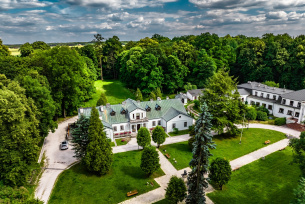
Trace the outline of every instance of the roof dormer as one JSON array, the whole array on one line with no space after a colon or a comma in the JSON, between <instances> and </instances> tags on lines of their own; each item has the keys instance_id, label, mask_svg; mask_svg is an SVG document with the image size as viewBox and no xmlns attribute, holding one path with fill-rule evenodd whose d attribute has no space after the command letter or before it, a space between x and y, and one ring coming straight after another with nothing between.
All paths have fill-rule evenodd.
<instances>
[{"instance_id":1,"label":"roof dormer","mask_svg":"<svg viewBox=\"0 0 305 204\"><path fill-rule=\"evenodd\" d=\"M116 113L112 108L110 114L111 116L115 116L115 112Z\"/></svg>"},{"instance_id":2,"label":"roof dormer","mask_svg":"<svg viewBox=\"0 0 305 204\"><path fill-rule=\"evenodd\" d=\"M150 112L151 110L151 109L147 104L145 107L146 112Z\"/></svg>"},{"instance_id":3,"label":"roof dormer","mask_svg":"<svg viewBox=\"0 0 305 204\"><path fill-rule=\"evenodd\" d=\"M155 108L157 111L161 110L161 107L158 103L157 105L156 103Z\"/></svg>"}]
</instances>

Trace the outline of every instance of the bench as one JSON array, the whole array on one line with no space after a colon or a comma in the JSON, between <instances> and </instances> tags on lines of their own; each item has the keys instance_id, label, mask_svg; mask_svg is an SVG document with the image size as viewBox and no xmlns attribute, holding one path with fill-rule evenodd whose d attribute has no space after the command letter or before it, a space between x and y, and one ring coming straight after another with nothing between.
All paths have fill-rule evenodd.
<instances>
[{"instance_id":1,"label":"bench","mask_svg":"<svg viewBox=\"0 0 305 204\"><path fill-rule=\"evenodd\" d=\"M149 185L154 186L154 183L152 182L149 183L151 184Z\"/></svg>"},{"instance_id":2,"label":"bench","mask_svg":"<svg viewBox=\"0 0 305 204\"><path fill-rule=\"evenodd\" d=\"M264 142L266 144L270 144L270 140L268 140Z\"/></svg>"},{"instance_id":3,"label":"bench","mask_svg":"<svg viewBox=\"0 0 305 204\"><path fill-rule=\"evenodd\" d=\"M127 192L127 196L130 197L130 196L138 194L138 191L136 190L132 190L134 191Z\"/></svg>"},{"instance_id":4,"label":"bench","mask_svg":"<svg viewBox=\"0 0 305 204\"><path fill-rule=\"evenodd\" d=\"M169 159L170 159L170 155L168 153L166 154L164 155Z\"/></svg>"}]
</instances>

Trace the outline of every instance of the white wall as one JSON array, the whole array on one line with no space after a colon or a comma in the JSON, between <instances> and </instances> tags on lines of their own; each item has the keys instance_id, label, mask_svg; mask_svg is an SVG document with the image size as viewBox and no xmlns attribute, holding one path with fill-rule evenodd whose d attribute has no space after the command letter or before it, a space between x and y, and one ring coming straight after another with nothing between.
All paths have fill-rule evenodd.
<instances>
[{"instance_id":1,"label":"white wall","mask_svg":"<svg viewBox=\"0 0 305 204\"><path fill-rule=\"evenodd\" d=\"M285 118L295 117L295 112L298 112L299 113L299 117L296 118L299 118L301 114L300 109L298 109L290 107L284 106L279 104L275 104L274 107L273 115L277 117L287 117ZM284 109L283 113L279 113L279 109L282 108ZM287 115L288 110L292 111L292 115Z\"/></svg>"},{"instance_id":2,"label":"white wall","mask_svg":"<svg viewBox=\"0 0 305 204\"><path fill-rule=\"evenodd\" d=\"M187 91L187 96L189 100L194 100L194 97L188 92Z\"/></svg>"},{"instance_id":3,"label":"white wall","mask_svg":"<svg viewBox=\"0 0 305 204\"><path fill-rule=\"evenodd\" d=\"M274 103L267 102L262 100L250 98L248 98L247 101L250 106L252 101L253 102L256 104L258 102L259 102L259 106L263 106L261 105L266 104L266 108L269 110L269 114L273 114L274 107ZM272 107L272 108L270 111L269 106L270 104Z\"/></svg>"},{"instance_id":4,"label":"white wall","mask_svg":"<svg viewBox=\"0 0 305 204\"><path fill-rule=\"evenodd\" d=\"M252 95L255 96L257 96L255 94L256 92L258 97L262 97L262 93L263 95L264 98L275 99L272 97L276 96L275 100L278 100L279 96L279 95L271 93L260 91L252 90ZM266 96L269 94L269 97Z\"/></svg>"},{"instance_id":5,"label":"white wall","mask_svg":"<svg viewBox=\"0 0 305 204\"><path fill-rule=\"evenodd\" d=\"M136 120L136 114L139 113L140 115L140 119L142 119L146 117L146 111L144 111L140 109L137 109L129 113L129 116L131 120ZM150 107L152 109L156 107ZM142 116L143 113L143 118ZM134 119L133 117L134 114Z\"/></svg>"},{"instance_id":6,"label":"white wall","mask_svg":"<svg viewBox=\"0 0 305 204\"><path fill-rule=\"evenodd\" d=\"M176 125L176 129L177 128L180 130L185 130L189 128L189 126L193 125L193 118L188 117L182 114L179 115L167 122L167 124L166 131L169 132L173 132L173 123L177 124ZM187 122L187 127L184 127L184 122Z\"/></svg>"},{"instance_id":7,"label":"white wall","mask_svg":"<svg viewBox=\"0 0 305 204\"><path fill-rule=\"evenodd\" d=\"M111 129L107 128L106 129L105 127L106 137L111 139L112 142L114 140L113 135L113 131Z\"/></svg>"}]
</instances>

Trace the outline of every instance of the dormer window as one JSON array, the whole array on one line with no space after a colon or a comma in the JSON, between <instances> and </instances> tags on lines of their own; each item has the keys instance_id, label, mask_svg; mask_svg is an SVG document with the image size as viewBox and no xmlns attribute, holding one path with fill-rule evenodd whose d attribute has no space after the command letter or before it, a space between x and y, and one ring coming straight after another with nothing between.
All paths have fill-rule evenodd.
<instances>
[{"instance_id":1,"label":"dormer window","mask_svg":"<svg viewBox=\"0 0 305 204\"><path fill-rule=\"evenodd\" d=\"M146 112L150 112L151 110L151 109L147 104L145 108Z\"/></svg>"},{"instance_id":2,"label":"dormer window","mask_svg":"<svg viewBox=\"0 0 305 204\"><path fill-rule=\"evenodd\" d=\"M276 100L276 95L273 95L273 99Z\"/></svg>"},{"instance_id":3,"label":"dormer window","mask_svg":"<svg viewBox=\"0 0 305 204\"><path fill-rule=\"evenodd\" d=\"M112 109L110 113L111 116L114 116L116 112Z\"/></svg>"},{"instance_id":4,"label":"dormer window","mask_svg":"<svg viewBox=\"0 0 305 204\"><path fill-rule=\"evenodd\" d=\"M261 93L261 97L263 97L263 95L265 94Z\"/></svg>"},{"instance_id":5,"label":"dormer window","mask_svg":"<svg viewBox=\"0 0 305 204\"><path fill-rule=\"evenodd\" d=\"M301 103L299 101L297 107L300 108L301 107Z\"/></svg>"},{"instance_id":6,"label":"dormer window","mask_svg":"<svg viewBox=\"0 0 305 204\"><path fill-rule=\"evenodd\" d=\"M161 110L161 106L157 104L156 104L155 108L157 111Z\"/></svg>"},{"instance_id":7,"label":"dormer window","mask_svg":"<svg viewBox=\"0 0 305 204\"><path fill-rule=\"evenodd\" d=\"M282 104L286 104L286 100L284 98L282 101Z\"/></svg>"},{"instance_id":8,"label":"dormer window","mask_svg":"<svg viewBox=\"0 0 305 204\"><path fill-rule=\"evenodd\" d=\"M126 111L123 107L120 112L122 114L126 114Z\"/></svg>"},{"instance_id":9,"label":"dormer window","mask_svg":"<svg viewBox=\"0 0 305 204\"><path fill-rule=\"evenodd\" d=\"M290 106L293 106L294 101L290 101Z\"/></svg>"}]
</instances>

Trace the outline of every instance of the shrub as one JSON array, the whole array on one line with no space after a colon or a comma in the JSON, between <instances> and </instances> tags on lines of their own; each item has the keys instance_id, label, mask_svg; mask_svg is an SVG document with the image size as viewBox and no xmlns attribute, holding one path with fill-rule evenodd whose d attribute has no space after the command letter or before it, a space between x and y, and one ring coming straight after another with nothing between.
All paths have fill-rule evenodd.
<instances>
[{"instance_id":1,"label":"shrub","mask_svg":"<svg viewBox=\"0 0 305 204\"><path fill-rule=\"evenodd\" d=\"M278 126L281 126L286 124L286 118L276 118L274 124Z\"/></svg>"},{"instance_id":2,"label":"shrub","mask_svg":"<svg viewBox=\"0 0 305 204\"><path fill-rule=\"evenodd\" d=\"M183 201L186 196L186 189L187 191L184 181L180 178L179 178L176 176L172 176L170 180L167 188L166 189L166 196L165 194L166 199L170 201L172 203L177 203Z\"/></svg>"},{"instance_id":3,"label":"shrub","mask_svg":"<svg viewBox=\"0 0 305 204\"><path fill-rule=\"evenodd\" d=\"M146 174L150 175L154 172L158 170L160 167L159 159L159 155L155 147L151 146L144 148L141 158L141 162L140 167Z\"/></svg>"},{"instance_id":4,"label":"shrub","mask_svg":"<svg viewBox=\"0 0 305 204\"><path fill-rule=\"evenodd\" d=\"M262 111L258 111L257 114L257 120L263 121L267 121L268 119L268 117L266 113Z\"/></svg>"},{"instance_id":5,"label":"shrub","mask_svg":"<svg viewBox=\"0 0 305 204\"><path fill-rule=\"evenodd\" d=\"M177 128L173 128L173 132L174 134L178 134L179 133L179 129Z\"/></svg>"},{"instance_id":6,"label":"shrub","mask_svg":"<svg viewBox=\"0 0 305 204\"><path fill-rule=\"evenodd\" d=\"M210 168L209 178L219 186L222 191L223 184L224 186L230 180L232 172L231 166L228 160L219 157L212 161Z\"/></svg>"},{"instance_id":7,"label":"shrub","mask_svg":"<svg viewBox=\"0 0 305 204\"><path fill-rule=\"evenodd\" d=\"M147 128L146 127L142 127L138 130L137 137L137 141L138 145L143 147L143 148L149 145L150 145L151 141L150 133L149 132Z\"/></svg>"},{"instance_id":8,"label":"shrub","mask_svg":"<svg viewBox=\"0 0 305 204\"><path fill-rule=\"evenodd\" d=\"M107 99L105 93L101 93L101 95L98 101L97 102L96 106L106 105L107 101Z\"/></svg>"},{"instance_id":9,"label":"shrub","mask_svg":"<svg viewBox=\"0 0 305 204\"><path fill-rule=\"evenodd\" d=\"M257 112L255 108L251 106L247 106L246 110L246 114L245 116L247 120L255 120L257 117Z\"/></svg>"},{"instance_id":10,"label":"shrub","mask_svg":"<svg viewBox=\"0 0 305 204\"><path fill-rule=\"evenodd\" d=\"M200 105L200 104L199 100L194 100L194 107L198 109L199 109Z\"/></svg>"},{"instance_id":11,"label":"shrub","mask_svg":"<svg viewBox=\"0 0 305 204\"><path fill-rule=\"evenodd\" d=\"M166 138L166 134L164 130L161 126L157 126L152 132L152 138L154 142L158 144L158 148L159 148L160 144L164 143Z\"/></svg>"},{"instance_id":12,"label":"shrub","mask_svg":"<svg viewBox=\"0 0 305 204\"><path fill-rule=\"evenodd\" d=\"M256 110L259 111L265 112L268 116L269 112L269 110L263 106L259 106L261 107L257 107Z\"/></svg>"}]
</instances>

